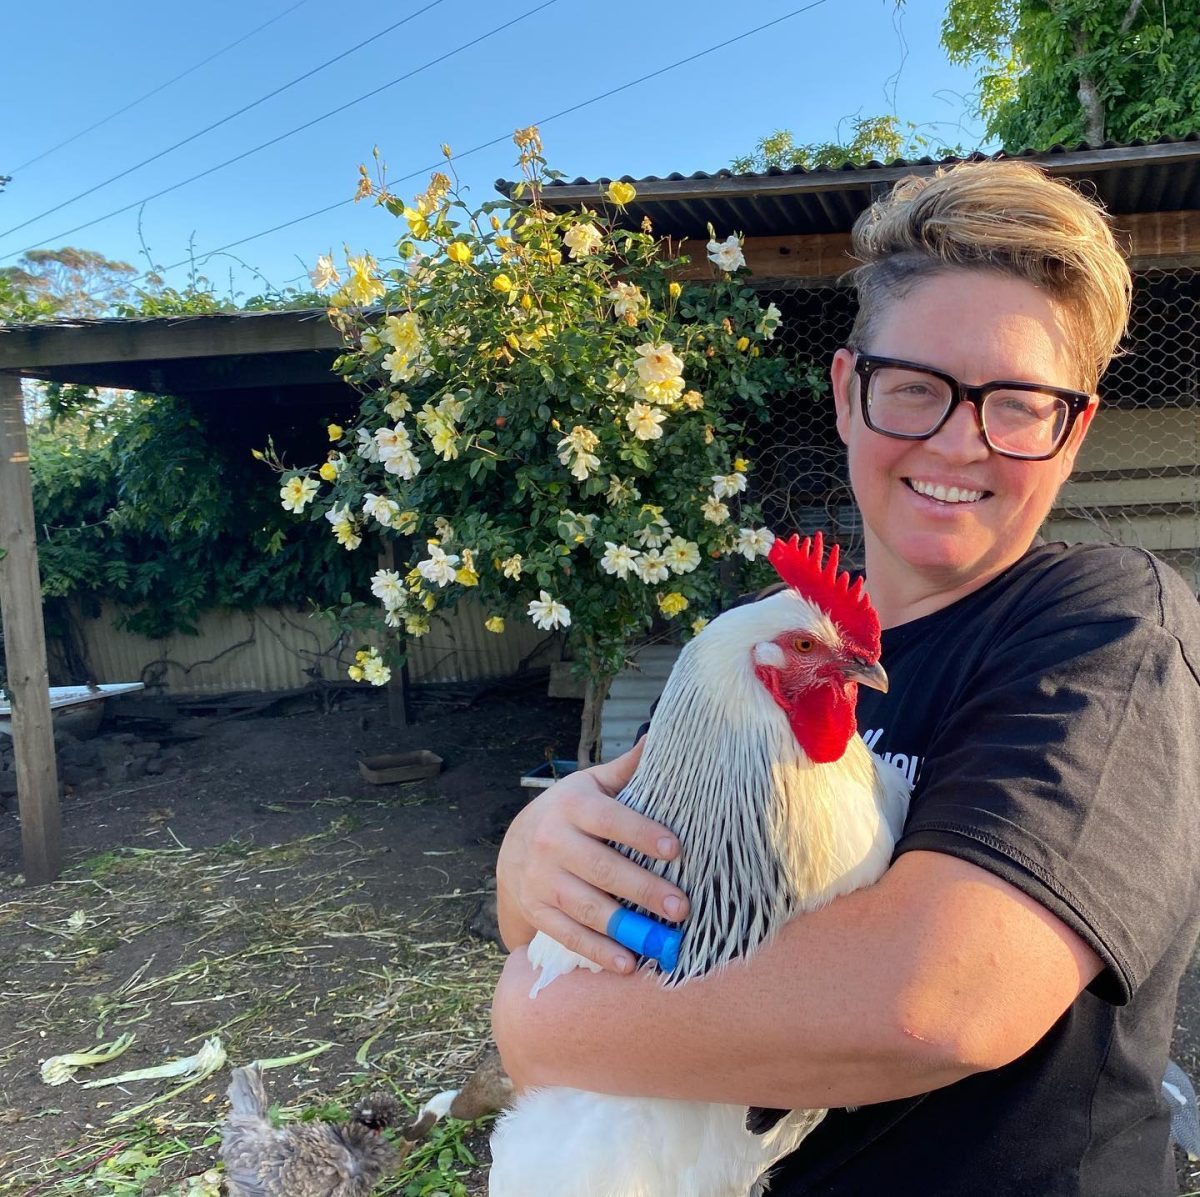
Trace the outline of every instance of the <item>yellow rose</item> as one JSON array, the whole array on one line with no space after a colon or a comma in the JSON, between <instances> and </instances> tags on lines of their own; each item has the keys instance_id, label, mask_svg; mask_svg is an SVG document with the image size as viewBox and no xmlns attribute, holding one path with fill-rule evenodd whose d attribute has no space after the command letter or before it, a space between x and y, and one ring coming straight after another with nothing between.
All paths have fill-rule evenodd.
<instances>
[{"instance_id":1,"label":"yellow rose","mask_svg":"<svg viewBox=\"0 0 1200 1197\"><path fill-rule=\"evenodd\" d=\"M470 249L464 242L456 241L447 246L446 252L450 260L460 265L468 265L472 260L472 254Z\"/></svg>"},{"instance_id":2,"label":"yellow rose","mask_svg":"<svg viewBox=\"0 0 1200 1197\"><path fill-rule=\"evenodd\" d=\"M682 292L682 285L677 282L671 282L668 287L668 291L671 299L678 299Z\"/></svg>"},{"instance_id":3,"label":"yellow rose","mask_svg":"<svg viewBox=\"0 0 1200 1197\"><path fill-rule=\"evenodd\" d=\"M337 467L332 463L328 461L322 464L318 472L321 478L328 482L334 482L337 477Z\"/></svg>"},{"instance_id":4,"label":"yellow rose","mask_svg":"<svg viewBox=\"0 0 1200 1197\"><path fill-rule=\"evenodd\" d=\"M331 442L335 442L341 439L344 434L344 429L339 425L335 423L330 423L327 427L327 431L328 437Z\"/></svg>"},{"instance_id":5,"label":"yellow rose","mask_svg":"<svg viewBox=\"0 0 1200 1197\"><path fill-rule=\"evenodd\" d=\"M507 294L512 290L513 284L507 275L502 273L495 276L491 284L493 289L502 294Z\"/></svg>"},{"instance_id":6,"label":"yellow rose","mask_svg":"<svg viewBox=\"0 0 1200 1197\"><path fill-rule=\"evenodd\" d=\"M753 346L750 350L750 356L755 357L760 356L760 350L759 346Z\"/></svg>"},{"instance_id":7,"label":"yellow rose","mask_svg":"<svg viewBox=\"0 0 1200 1197\"><path fill-rule=\"evenodd\" d=\"M503 618L499 616L492 616L486 620L484 626L487 631L497 634L503 633L505 629L505 622Z\"/></svg>"},{"instance_id":8,"label":"yellow rose","mask_svg":"<svg viewBox=\"0 0 1200 1197\"><path fill-rule=\"evenodd\" d=\"M353 681L360 682L364 679L364 671L362 667L358 665L353 665L348 668L348 674Z\"/></svg>"},{"instance_id":9,"label":"yellow rose","mask_svg":"<svg viewBox=\"0 0 1200 1197\"><path fill-rule=\"evenodd\" d=\"M690 602L683 594L676 592L657 595L657 602L664 616L672 618L688 608Z\"/></svg>"},{"instance_id":10,"label":"yellow rose","mask_svg":"<svg viewBox=\"0 0 1200 1197\"><path fill-rule=\"evenodd\" d=\"M610 183L607 189L607 196L610 201L620 207L626 206L636 198L636 188L628 182L615 181Z\"/></svg>"},{"instance_id":11,"label":"yellow rose","mask_svg":"<svg viewBox=\"0 0 1200 1197\"><path fill-rule=\"evenodd\" d=\"M750 347L749 337L743 336L736 341L736 347L738 351L744 352Z\"/></svg>"},{"instance_id":12,"label":"yellow rose","mask_svg":"<svg viewBox=\"0 0 1200 1197\"><path fill-rule=\"evenodd\" d=\"M735 472L744 473L750 468L750 464L745 458L738 456L733 463L733 469Z\"/></svg>"}]
</instances>

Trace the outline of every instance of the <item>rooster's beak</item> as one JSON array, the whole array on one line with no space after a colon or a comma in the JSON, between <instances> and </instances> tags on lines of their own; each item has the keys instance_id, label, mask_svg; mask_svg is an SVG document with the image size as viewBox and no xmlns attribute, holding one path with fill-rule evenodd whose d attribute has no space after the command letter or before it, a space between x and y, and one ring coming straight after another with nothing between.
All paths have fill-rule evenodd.
<instances>
[{"instance_id":1,"label":"rooster's beak","mask_svg":"<svg viewBox=\"0 0 1200 1197\"><path fill-rule=\"evenodd\" d=\"M862 658L850 658L844 665L842 671L846 680L859 683L887 694L889 687L888 677L882 666L878 663L872 663Z\"/></svg>"}]
</instances>

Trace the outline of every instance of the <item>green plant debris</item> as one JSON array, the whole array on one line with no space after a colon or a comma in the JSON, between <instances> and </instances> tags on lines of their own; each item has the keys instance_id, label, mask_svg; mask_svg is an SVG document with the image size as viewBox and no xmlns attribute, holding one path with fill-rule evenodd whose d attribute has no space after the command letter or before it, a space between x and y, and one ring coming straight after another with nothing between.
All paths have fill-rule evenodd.
<instances>
[{"instance_id":1,"label":"green plant debris","mask_svg":"<svg viewBox=\"0 0 1200 1197\"><path fill-rule=\"evenodd\" d=\"M271 1088L280 1120L345 1116L349 1105L372 1089L390 1088L412 1113L434 1092L461 1084L489 1030L489 1002L503 960L496 947L465 937L461 929L474 897L447 892L419 911L376 907L362 868L378 854L359 823L338 812L319 833L263 846L232 840L205 848L120 849L95 855L69 869L58 883L31 891L8 882L0 890L0 960L7 1006L17 1016L0 1047L0 1080L30 1070L52 1045L106 1040L94 1053L123 1044L132 1071L87 1094L81 1116L79 1087L56 1088L54 1107L6 1111L0 1139L0 1197L72 1197L76 1195L217 1197L220 1181L218 1153L229 1067L256 1060L274 1069ZM487 1192L482 1156L487 1128L446 1120L408 1156L401 1171L378 1191L405 1197L473 1197ZM219 1038L229 1062L161 1092L124 1088L134 1077L157 1074L162 1061ZM50 1140L43 1130L57 1123L62 1133Z\"/></svg>"}]
</instances>

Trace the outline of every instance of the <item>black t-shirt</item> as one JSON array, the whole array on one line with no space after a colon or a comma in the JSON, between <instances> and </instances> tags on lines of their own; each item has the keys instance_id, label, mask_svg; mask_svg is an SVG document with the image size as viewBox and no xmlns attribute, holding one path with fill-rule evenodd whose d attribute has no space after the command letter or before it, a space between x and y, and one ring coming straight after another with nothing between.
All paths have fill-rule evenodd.
<instances>
[{"instance_id":1,"label":"black t-shirt","mask_svg":"<svg viewBox=\"0 0 1200 1197\"><path fill-rule=\"evenodd\" d=\"M1178 984L1200 932L1200 606L1177 574L1140 549L1038 543L1005 574L948 608L883 633L883 660L891 682L889 694L860 690L858 724L869 746L916 778L912 808L897 853L929 849L968 860L1015 885L1073 928L1104 961L1104 970L1038 1044L1014 1063L913 1099L833 1112L773 1176L771 1197L859 1197L879 1193L933 1197L1156 1197L1177 1192L1160 1085L1171 1039Z\"/></svg>"}]
</instances>

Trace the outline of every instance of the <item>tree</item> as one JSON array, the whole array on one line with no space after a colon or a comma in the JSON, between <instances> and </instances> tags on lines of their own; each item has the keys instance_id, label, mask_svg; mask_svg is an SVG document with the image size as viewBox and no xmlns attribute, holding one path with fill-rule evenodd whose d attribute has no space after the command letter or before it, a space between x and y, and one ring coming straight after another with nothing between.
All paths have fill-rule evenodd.
<instances>
[{"instance_id":1,"label":"tree","mask_svg":"<svg viewBox=\"0 0 1200 1197\"><path fill-rule=\"evenodd\" d=\"M349 342L337 368L362 394L360 413L350 427L330 426L330 457L318 467L282 471L283 506L322 524L348 550L393 545L398 568L377 570L371 586L377 622L418 637L429 630L431 614L469 595L479 603L485 629L502 633L506 615L567 632L587 685L577 760L587 764L596 741L601 703L631 639L657 619L692 627L719 604L718 561L736 585L740 569L765 554L772 540L745 493L750 465L742 456L746 426L765 418L767 399L794 387L792 367L771 345L780 316L741 281L744 259L736 236L709 246L720 277L713 285L681 285L663 245L648 232L622 229L596 211L552 212L538 202L547 173L536 129L517 131L525 180L513 200L490 201L472 213L442 173L409 206L383 191L365 190L408 224L398 249L408 263L383 272L369 256L350 258L344 284L325 258L315 276L334 291L331 314ZM350 676L383 685L397 661L364 644ZM634 198L634 187L616 182L596 198L611 213Z\"/></svg>"},{"instance_id":2,"label":"tree","mask_svg":"<svg viewBox=\"0 0 1200 1197\"><path fill-rule=\"evenodd\" d=\"M793 132L781 129L758 141L752 154L732 160L732 169L737 172L762 172L772 167L784 169L798 166L810 170L822 167L835 168L847 163L864 164L873 160L882 161L931 155L941 157L961 152L961 147L946 146L921 133L917 125L902 122L894 115L850 118L851 134L848 140L797 144Z\"/></svg>"},{"instance_id":3,"label":"tree","mask_svg":"<svg viewBox=\"0 0 1200 1197\"><path fill-rule=\"evenodd\" d=\"M989 133L1011 151L1083 140L1096 146L1104 141L1183 136L1200 128L1200 6L1193 3L1144 4L1142 0L950 0L941 38L952 62L979 65L979 109Z\"/></svg>"},{"instance_id":4,"label":"tree","mask_svg":"<svg viewBox=\"0 0 1200 1197\"><path fill-rule=\"evenodd\" d=\"M0 268L0 281L24 293L33 301L48 305L54 316L94 317L102 315L131 296L131 281L138 273L135 267L127 263L109 259L97 251L66 247L56 250L28 250L15 266Z\"/></svg>"}]
</instances>

